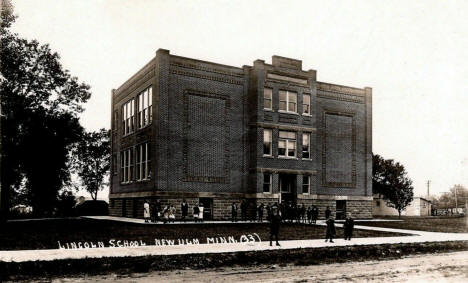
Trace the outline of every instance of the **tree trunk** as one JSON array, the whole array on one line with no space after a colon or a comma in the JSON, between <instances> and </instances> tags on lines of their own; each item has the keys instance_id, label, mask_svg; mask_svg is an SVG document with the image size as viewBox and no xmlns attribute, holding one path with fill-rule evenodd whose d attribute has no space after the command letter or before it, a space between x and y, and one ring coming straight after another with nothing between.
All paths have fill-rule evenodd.
<instances>
[{"instance_id":1,"label":"tree trunk","mask_svg":"<svg viewBox=\"0 0 468 283\"><path fill-rule=\"evenodd\" d=\"M398 210L399 218L400 220L401 216L401 210Z\"/></svg>"}]
</instances>

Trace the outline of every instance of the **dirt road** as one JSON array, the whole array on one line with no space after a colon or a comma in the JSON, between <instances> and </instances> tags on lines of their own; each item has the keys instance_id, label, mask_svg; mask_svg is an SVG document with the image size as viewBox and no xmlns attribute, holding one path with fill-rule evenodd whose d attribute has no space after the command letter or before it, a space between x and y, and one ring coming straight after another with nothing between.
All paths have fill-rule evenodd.
<instances>
[{"instance_id":1,"label":"dirt road","mask_svg":"<svg viewBox=\"0 0 468 283\"><path fill-rule=\"evenodd\" d=\"M413 256L395 260L373 261L307 266L262 266L255 268L225 268L213 270L190 270L133 274L129 276L114 275L98 276L83 278L69 278L59 279L54 282L86 282L90 281L107 282L207 282L342 282L346 281L353 282L369 281L376 282L468 282L468 251L460 252L430 255Z\"/></svg>"}]
</instances>

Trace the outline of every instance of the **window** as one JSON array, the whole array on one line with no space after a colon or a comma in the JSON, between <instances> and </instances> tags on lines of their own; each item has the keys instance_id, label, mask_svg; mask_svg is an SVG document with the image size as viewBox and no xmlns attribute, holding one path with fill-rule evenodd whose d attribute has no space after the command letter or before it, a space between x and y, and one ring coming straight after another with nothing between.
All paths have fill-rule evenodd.
<instances>
[{"instance_id":1,"label":"window","mask_svg":"<svg viewBox=\"0 0 468 283\"><path fill-rule=\"evenodd\" d=\"M264 173L263 178L264 176L263 187L263 192L266 193L271 193L271 188L272 184L271 179L272 181L272 175L269 173Z\"/></svg>"},{"instance_id":2,"label":"window","mask_svg":"<svg viewBox=\"0 0 468 283\"><path fill-rule=\"evenodd\" d=\"M133 180L133 174L134 164L133 160L132 149L128 149L121 152L121 182L124 183L129 182Z\"/></svg>"},{"instance_id":3,"label":"window","mask_svg":"<svg viewBox=\"0 0 468 283\"><path fill-rule=\"evenodd\" d=\"M266 88L264 88L264 109L272 110L272 89Z\"/></svg>"},{"instance_id":4,"label":"window","mask_svg":"<svg viewBox=\"0 0 468 283\"><path fill-rule=\"evenodd\" d=\"M122 110L123 135L126 135L133 132L134 130L134 122L135 108L134 101L133 99L123 105Z\"/></svg>"},{"instance_id":5,"label":"window","mask_svg":"<svg viewBox=\"0 0 468 283\"><path fill-rule=\"evenodd\" d=\"M311 111L310 100L311 98L309 94L303 94L303 114L308 115L312 114L311 113Z\"/></svg>"},{"instance_id":6,"label":"window","mask_svg":"<svg viewBox=\"0 0 468 283\"><path fill-rule=\"evenodd\" d=\"M145 144L141 144L136 147L136 180L145 180L150 179L151 165L150 144L151 143L143 143Z\"/></svg>"},{"instance_id":7,"label":"window","mask_svg":"<svg viewBox=\"0 0 468 283\"><path fill-rule=\"evenodd\" d=\"M303 178L303 185L302 183L303 189L303 194L309 194L310 192L310 176L304 175Z\"/></svg>"},{"instance_id":8,"label":"window","mask_svg":"<svg viewBox=\"0 0 468 283\"><path fill-rule=\"evenodd\" d=\"M296 112L297 114L297 93L288 91L284 91L280 90L279 93L279 110L281 111L292 112Z\"/></svg>"},{"instance_id":9,"label":"window","mask_svg":"<svg viewBox=\"0 0 468 283\"><path fill-rule=\"evenodd\" d=\"M296 134L297 133L293 132L280 131L279 133L278 150L278 154L279 156L288 157L296 157Z\"/></svg>"},{"instance_id":10,"label":"window","mask_svg":"<svg viewBox=\"0 0 468 283\"><path fill-rule=\"evenodd\" d=\"M138 103L138 128L141 128L151 123L152 119L152 88L150 85L150 87L146 89L141 93L139 94L137 99Z\"/></svg>"},{"instance_id":11,"label":"window","mask_svg":"<svg viewBox=\"0 0 468 283\"><path fill-rule=\"evenodd\" d=\"M263 132L263 146L264 150L263 154L266 155L271 156L272 154L272 130L270 129L264 129Z\"/></svg>"},{"instance_id":12,"label":"window","mask_svg":"<svg viewBox=\"0 0 468 283\"><path fill-rule=\"evenodd\" d=\"M305 159L310 159L310 133L303 133L302 138L303 136L302 143L302 158Z\"/></svg>"},{"instance_id":13,"label":"window","mask_svg":"<svg viewBox=\"0 0 468 283\"><path fill-rule=\"evenodd\" d=\"M376 206L379 207L380 205L380 201L376 201Z\"/></svg>"}]
</instances>

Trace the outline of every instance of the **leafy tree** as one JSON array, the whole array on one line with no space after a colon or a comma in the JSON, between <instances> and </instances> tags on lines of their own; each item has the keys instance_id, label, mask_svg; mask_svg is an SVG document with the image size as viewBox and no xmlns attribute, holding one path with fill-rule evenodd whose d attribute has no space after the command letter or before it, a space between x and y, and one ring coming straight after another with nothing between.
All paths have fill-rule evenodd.
<instances>
[{"instance_id":1,"label":"leafy tree","mask_svg":"<svg viewBox=\"0 0 468 283\"><path fill-rule=\"evenodd\" d=\"M449 192L445 192L438 198L434 204L435 204L437 208L450 208L461 207L465 206L466 202L468 202L468 189L466 189L463 185L457 184L452 187Z\"/></svg>"},{"instance_id":2,"label":"leafy tree","mask_svg":"<svg viewBox=\"0 0 468 283\"><path fill-rule=\"evenodd\" d=\"M99 131L95 132L84 133L73 152L75 157L74 162L74 170L77 174L81 182L81 186L87 191L89 192L93 200L96 200L98 191L102 190L104 185L108 185L104 178L108 177L110 166L110 132L104 128Z\"/></svg>"},{"instance_id":3,"label":"leafy tree","mask_svg":"<svg viewBox=\"0 0 468 283\"><path fill-rule=\"evenodd\" d=\"M11 12L5 13L2 9L1 40L1 49L0 56L2 80L0 86L2 115L1 120L2 157L1 166L2 207L8 207L10 191L22 191L26 194L25 201L33 207L33 212L37 215L46 215L51 214L58 197L58 192L70 179L69 167L70 161L70 151L75 143L79 141L83 130L79 123L79 115L83 110L82 106L90 97L89 86L80 82L61 66L59 55L51 50L48 45L42 45L35 40L28 40L20 38L18 34L12 33L9 29L15 18Z\"/></svg>"},{"instance_id":4,"label":"leafy tree","mask_svg":"<svg viewBox=\"0 0 468 283\"><path fill-rule=\"evenodd\" d=\"M403 165L391 159L387 160L379 155L373 155L373 193L381 195L388 206L396 209L401 217L401 212L410 204L413 199L413 192L412 181L407 177L407 173Z\"/></svg>"}]
</instances>

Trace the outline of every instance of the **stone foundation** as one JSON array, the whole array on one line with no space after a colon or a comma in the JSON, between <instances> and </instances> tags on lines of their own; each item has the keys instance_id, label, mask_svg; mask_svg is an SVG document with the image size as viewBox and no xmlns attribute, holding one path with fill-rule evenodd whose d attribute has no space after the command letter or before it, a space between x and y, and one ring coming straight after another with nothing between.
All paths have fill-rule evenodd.
<instances>
[{"instance_id":1,"label":"stone foundation","mask_svg":"<svg viewBox=\"0 0 468 283\"><path fill-rule=\"evenodd\" d=\"M183 198L187 201L189 208L188 219L193 219L193 207L200 202L200 198L195 196L194 193L187 193L185 198L183 194L141 197L136 197L110 198L109 215L113 216L137 218L143 218L143 206L145 199L152 203L159 199L162 207L172 203L175 207L177 220L181 218L181 205ZM261 194L226 194L221 196L200 194L200 197L206 197L212 199L213 208L212 215L213 220L231 220L231 206L234 201L238 206L238 219L241 218L240 202L245 199L248 205L248 210L247 215L253 215L254 203L257 207L261 202L265 205L272 205L278 201L278 197L275 194L270 196ZM346 197L332 196L300 196L297 200L298 205L304 204L306 208L315 204L319 209L319 218L325 218L325 211L327 206L329 206L333 216L336 217L336 201ZM351 212L354 219L368 219L372 218L372 201L362 197L354 199L348 197L346 199L346 212ZM266 210L263 216L266 217Z\"/></svg>"}]
</instances>

